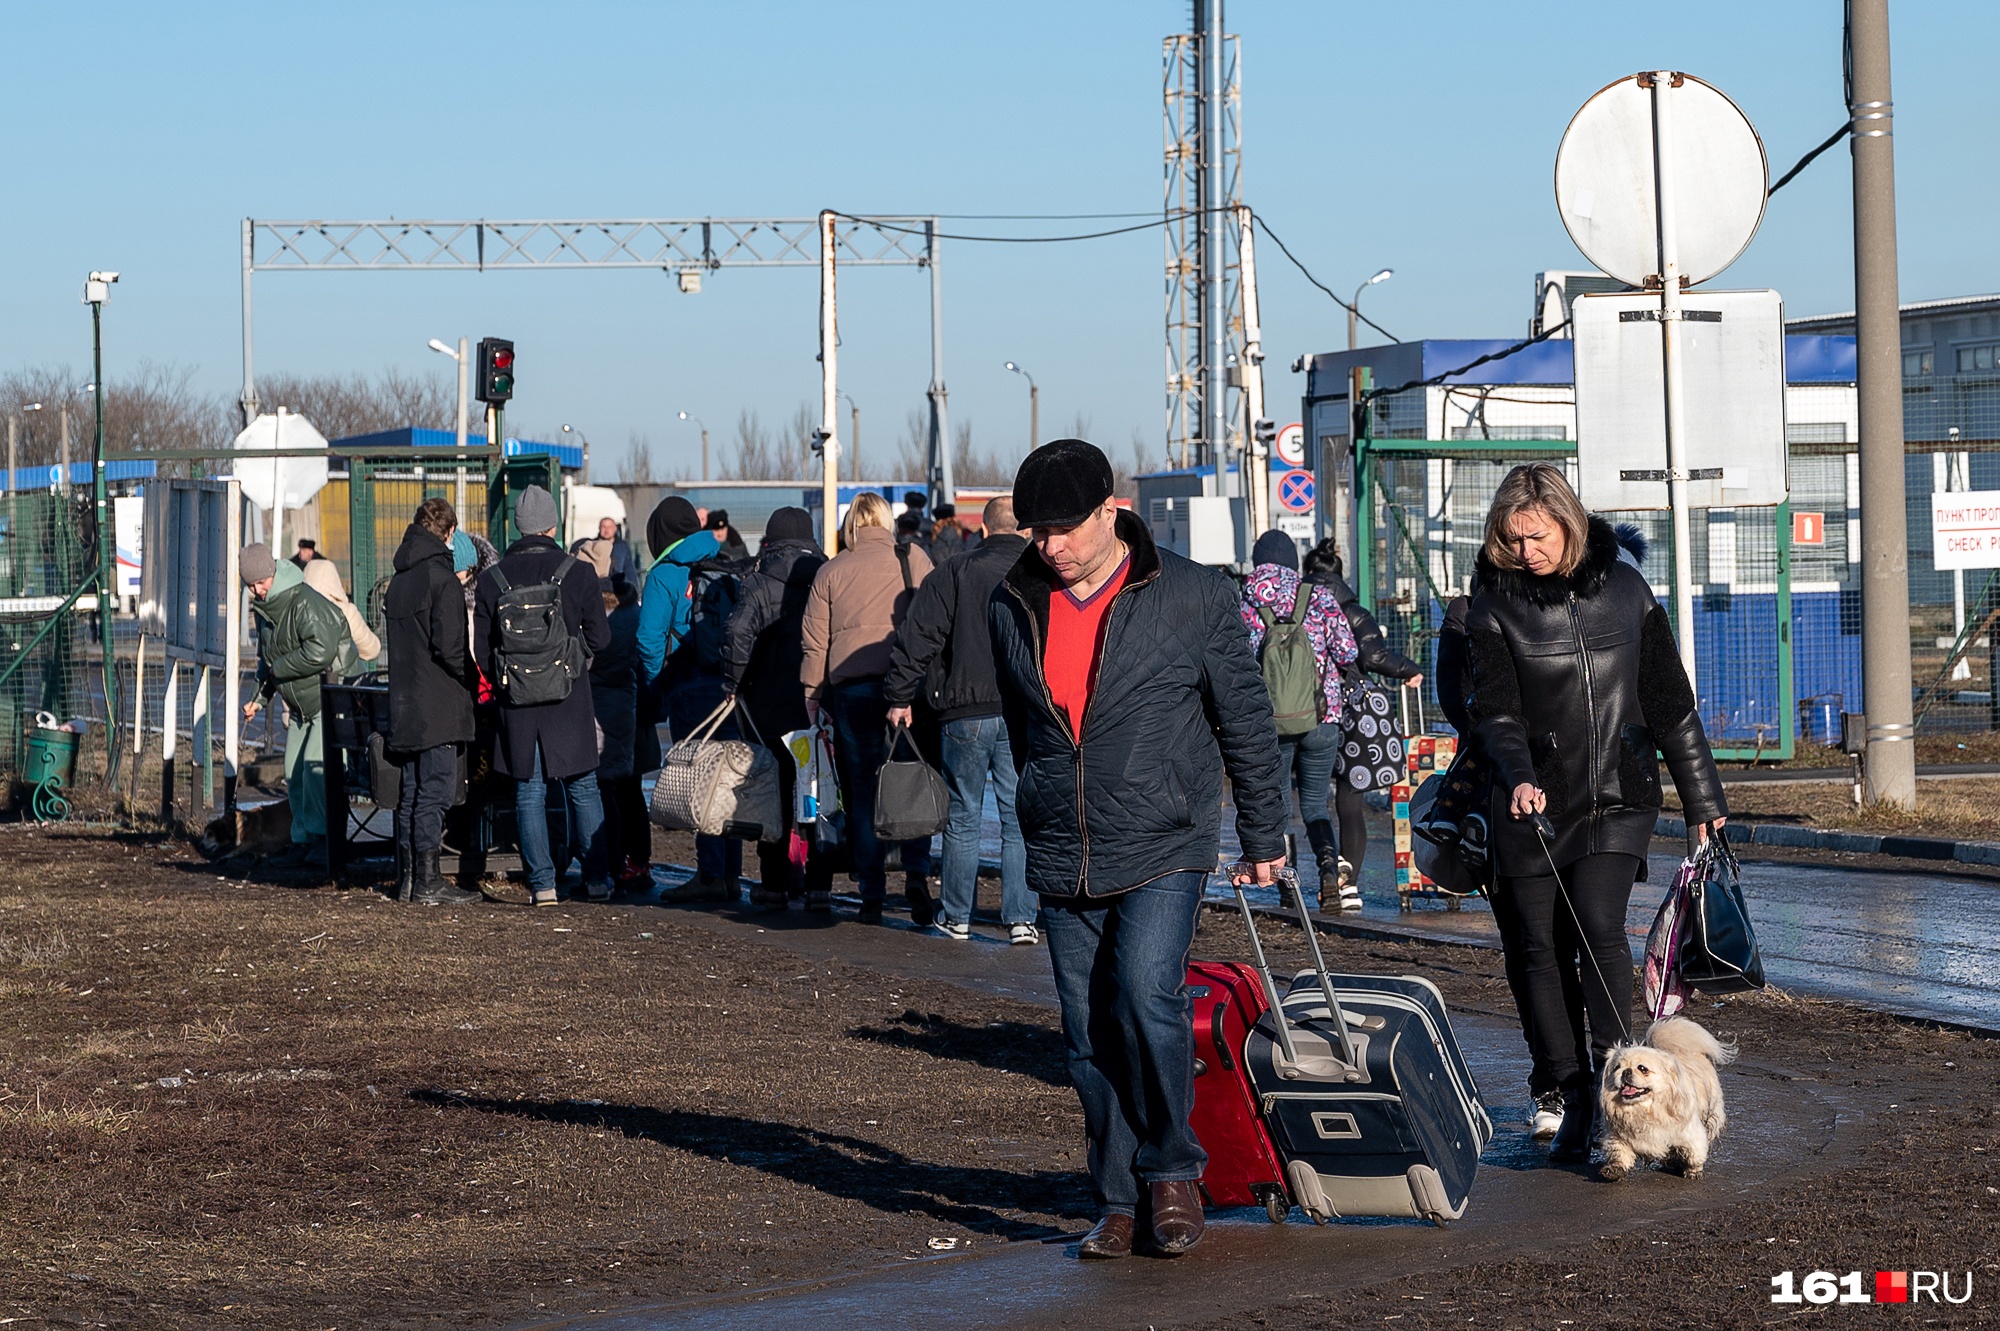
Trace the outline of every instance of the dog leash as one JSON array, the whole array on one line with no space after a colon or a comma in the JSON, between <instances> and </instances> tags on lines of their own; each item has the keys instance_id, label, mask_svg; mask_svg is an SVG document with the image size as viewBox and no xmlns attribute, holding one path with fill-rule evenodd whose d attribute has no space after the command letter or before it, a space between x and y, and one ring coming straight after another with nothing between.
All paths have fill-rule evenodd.
<instances>
[{"instance_id":1,"label":"dog leash","mask_svg":"<svg viewBox=\"0 0 2000 1331\"><path fill-rule=\"evenodd\" d=\"M1562 877L1553 859L1550 841L1555 834L1553 825L1544 812L1536 812L1530 820L1542 847L1560 896L1576 927L1580 949L1588 959L1608 1000L1611 992L1607 979L1598 963ZM1621 1011L1616 1013L1622 1039L1629 1042L1632 1037L1626 1014Z\"/></svg>"}]
</instances>

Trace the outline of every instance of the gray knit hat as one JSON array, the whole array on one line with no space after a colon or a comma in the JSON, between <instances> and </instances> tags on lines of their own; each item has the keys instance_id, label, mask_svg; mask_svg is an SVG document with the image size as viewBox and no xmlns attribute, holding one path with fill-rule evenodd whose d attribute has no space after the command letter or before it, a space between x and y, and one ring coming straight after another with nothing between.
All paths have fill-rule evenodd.
<instances>
[{"instance_id":1,"label":"gray knit hat","mask_svg":"<svg viewBox=\"0 0 2000 1331\"><path fill-rule=\"evenodd\" d=\"M245 586L252 586L274 575L276 571L276 560L269 546L260 542L244 547L239 556L240 577Z\"/></svg>"},{"instance_id":2,"label":"gray knit hat","mask_svg":"<svg viewBox=\"0 0 2000 1331\"><path fill-rule=\"evenodd\" d=\"M552 531L557 527L559 520L557 507L549 491L539 486L531 485L519 494L515 507L515 527L524 535L536 535Z\"/></svg>"}]
</instances>

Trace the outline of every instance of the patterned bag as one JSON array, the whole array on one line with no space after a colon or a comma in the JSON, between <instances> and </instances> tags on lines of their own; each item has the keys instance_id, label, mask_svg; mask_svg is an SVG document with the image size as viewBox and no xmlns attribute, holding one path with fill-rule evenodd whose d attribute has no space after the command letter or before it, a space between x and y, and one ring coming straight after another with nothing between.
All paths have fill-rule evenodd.
<instances>
[{"instance_id":1,"label":"patterned bag","mask_svg":"<svg viewBox=\"0 0 2000 1331\"><path fill-rule=\"evenodd\" d=\"M1687 920L1687 909L1692 883L1703 871L1698 855L1684 859L1648 933L1644 953L1643 978L1646 1007L1655 1022L1676 1015L1686 1004L1689 988L1681 972L1680 958Z\"/></svg>"},{"instance_id":2,"label":"patterned bag","mask_svg":"<svg viewBox=\"0 0 2000 1331\"><path fill-rule=\"evenodd\" d=\"M782 805L779 775L775 758L759 738L746 708L740 714L753 743L712 738L738 704L733 696L725 700L692 733L669 749L657 778L650 807L651 821L668 829L775 842L784 839L791 826Z\"/></svg>"},{"instance_id":3,"label":"patterned bag","mask_svg":"<svg viewBox=\"0 0 2000 1331\"><path fill-rule=\"evenodd\" d=\"M1336 762L1341 782L1362 792L1389 788L1402 779L1406 741L1391 692L1363 676L1349 679L1343 700L1342 719L1345 734Z\"/></svg>"}]
</instances>

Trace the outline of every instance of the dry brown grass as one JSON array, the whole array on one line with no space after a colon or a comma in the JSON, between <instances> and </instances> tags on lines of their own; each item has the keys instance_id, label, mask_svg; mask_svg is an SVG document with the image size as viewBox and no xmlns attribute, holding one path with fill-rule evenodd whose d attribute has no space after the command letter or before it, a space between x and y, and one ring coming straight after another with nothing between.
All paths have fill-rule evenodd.
<instances>
[{"instance_id":1,"label":"dry brown grass","mask_svg":"<svg viewBox=\"0 0 2000 1331\"><path fill-rule=\"evenodd\" d=\"M1916 811L1883 804L1854 805L1851 786L1844 783L1762 784L1737 782L1726 789L1732 816L1747 821L1781 822L1812 827L1882 833L1902 833L1971 840L2000 840L2000 778L1919 779ZM1677 812L1678 799L1669 791L1666 805Z\"/></svg>"}]
</instances>

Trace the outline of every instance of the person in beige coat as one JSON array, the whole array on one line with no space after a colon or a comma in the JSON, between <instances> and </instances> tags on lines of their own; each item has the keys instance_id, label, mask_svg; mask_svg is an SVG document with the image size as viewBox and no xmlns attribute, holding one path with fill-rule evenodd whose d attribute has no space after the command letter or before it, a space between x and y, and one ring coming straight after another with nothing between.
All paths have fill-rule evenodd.
<instances>
[{"instance_id":1,"label":"person in beige coat","mask_svg":"<svg viewBox=\"0 0 2000 1331\"><path fill-rule=\"evenodd\" d=\"M815 575L803 622L803 660L801 670L808 714L816 722L823 711L832 719L836 766L846 806L846 830L853 853L853 872L862 892L861 921L880 922L886 887L885 855L873 828L876 782L888 750L884 678L890 665L893 644L916 587L933 568L922 549L897 545L892 534L890 504L879 495L865 492L854 500L841 526L842 550ZM929 838L903 843L902 859L912 920L919 928L930 925L935 910L927 882L930 869Z\"/></svg>"},{"instance_id":2,"label":"person in beige coat","mask_svg":"<svg viewBox=\"0 0 2000 1331\"><path fill-rule=\"evenodd\" d=\"M363 615L346 595L336 564L323 556L315 556L303 566L303 580L340 610L350 633L355 654L353 658L340 660L335 667L339 673L348 673L355 663L373 661L381 657L383 648L379 637L372 631Z\"/></svg>"}]
</instances>

